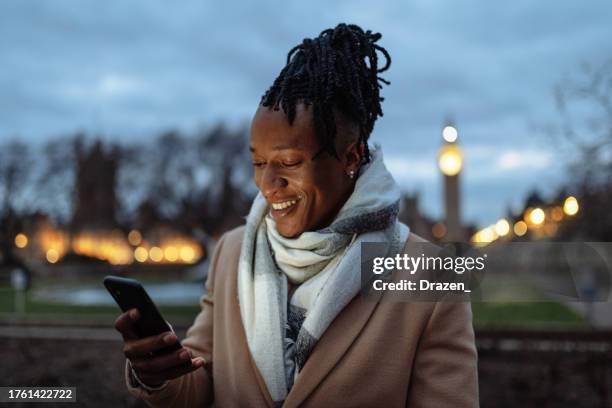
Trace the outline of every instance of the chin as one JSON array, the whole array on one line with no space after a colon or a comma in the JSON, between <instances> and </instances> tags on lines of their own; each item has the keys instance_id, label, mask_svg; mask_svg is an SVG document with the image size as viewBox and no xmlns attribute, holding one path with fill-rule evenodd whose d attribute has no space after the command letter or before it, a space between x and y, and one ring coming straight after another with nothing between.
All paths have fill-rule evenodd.
<instances>
[{"instance_id":1,"label":"chin","mask_svg":"<svg viewBox=\"0 0 612 408\"><path fill-rule=\"evenodd\" d=\"M280 235L286 238L294 238L298 237L301 233L302 232L287 231L280 229L278 231Z\"/></svg>"},{"instance_id":2,"label":"chin","mask_svg":"<svg viewBox=\"0 0 612 408\"><path fill-rule=\"evenodd\" d=\"M278 233L282 236L286 238L295 238L299 236L303 231L303 229L293 226L289 226L279 225L279 223L276 225Z\"/></svg>"},{"instance_id":3,"label":"chin","mask_svg":"<svg viewBox=\"0 0 612 408\"><path fill-rule=\"evenodd\" d=\"M286 216L277 217L275 220L277 232L282 236L286 238L296 238L300 236L306 230L307 224L304 219L302 211L298 211L294 211L293 213ZM298 208L298 210L303 210L299 208Z\"/></svg>"}]
</instances>

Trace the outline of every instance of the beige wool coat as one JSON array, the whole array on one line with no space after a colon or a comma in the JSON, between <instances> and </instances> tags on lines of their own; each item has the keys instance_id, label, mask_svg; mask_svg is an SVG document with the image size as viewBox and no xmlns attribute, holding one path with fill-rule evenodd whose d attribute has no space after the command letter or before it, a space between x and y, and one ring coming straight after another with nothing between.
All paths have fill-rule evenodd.
<instances>
[{"instance_id":1,"label":"beige wool coat","mask_svg":"<svg viewBox=\"0 0 612 408\"><path fill-rule=\"evenodd\" d=\"M416 302L412 303L366 301L358 294L334 320L315 346L285 401L283 407L400 407L463 408L478 406L477 358L469 303ZM153 407L200 407L212 404L216 407L274 407L271 397L250 353L241 319L237 293L237 272L244 227L239 227L223 235L212 256L207 284L208 293L201 298L201 310L181 343L196 356L201 356L210 364L191 373L170 381L165 388L150 393L130 384L127 363L125 373L128 391ZM403 252L417 251L410 245L425 241L411 232Z\"/></svg>"}]
</instances>

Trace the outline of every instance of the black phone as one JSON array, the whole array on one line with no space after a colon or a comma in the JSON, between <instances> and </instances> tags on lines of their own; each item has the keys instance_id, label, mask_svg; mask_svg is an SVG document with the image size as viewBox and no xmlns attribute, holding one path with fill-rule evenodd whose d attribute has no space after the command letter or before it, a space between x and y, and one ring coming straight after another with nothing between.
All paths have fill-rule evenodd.
<instances>
[{"instance_id":1,"label":"black phone","mask_svg":"<svg viewBox=\"0 0 612 408\"><path fill-rule=\"evenodd\" d=\"M140 317L135 323L135 328L137 335L141 338L157 335L172 330L170 326L162 316L154 302L153 302L140 282L134 279L125 278L114 276L108 276L104 278L104 285L124 313L133 308L139 309ZM176 343L168 346L153 354L163 354L183 348L178 341Z\"/></svg>"}]
</instances>

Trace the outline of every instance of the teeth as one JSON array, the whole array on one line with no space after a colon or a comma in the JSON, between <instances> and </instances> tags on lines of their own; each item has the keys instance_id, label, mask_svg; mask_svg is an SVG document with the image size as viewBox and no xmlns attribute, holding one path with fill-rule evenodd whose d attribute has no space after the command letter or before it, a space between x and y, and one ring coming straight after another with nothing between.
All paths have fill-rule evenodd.
<instances>
[{"instance_id":1,"label":"teeth","mask_svg":"<svg viewBox=\"0 0 612 408\"><path fill-rule=\"evenodd\" d=\"M273 203L271 204L274 210L281 210L289 207L293 205L298 201L296 200L290 200L292 201L288 201L280 203Z\"/></svg>"}]
</instances>

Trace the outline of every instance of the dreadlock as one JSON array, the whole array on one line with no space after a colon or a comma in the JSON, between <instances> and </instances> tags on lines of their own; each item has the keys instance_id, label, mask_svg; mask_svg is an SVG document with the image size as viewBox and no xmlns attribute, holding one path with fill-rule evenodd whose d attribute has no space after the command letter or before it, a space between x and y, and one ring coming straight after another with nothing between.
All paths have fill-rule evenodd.
<instances>
[{"instance_id":1,"label":"dreadlock","mask_svg":"<svg viewBox=\"0 0 612 408\"><path fill-rule=\"evenodd\" d=\"M383 115L380 103L385 99L380 96L379 91L383 87L379 82L391 84L377 75L390 67L391 59L387 51L375 43L383 36L379 33L373 33L369 30L364 32L359 26L341 23L333 29L325 29L314 39L307 38L288 52L286 65L272 85L262 97L261 105L278 110L280 105L288 117L289 123L294 124L297 103L312 105L315 130L318 139L323 149L339 159L335 148L336 130L334 107L350 120L359 125L359 142L365 146L364 164L370 161L370 156L367 141L378 117ZM377 50L383 54L386 60L385 64L382 68L378 68Z\"/></svg>"}]
</instances>

